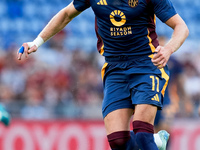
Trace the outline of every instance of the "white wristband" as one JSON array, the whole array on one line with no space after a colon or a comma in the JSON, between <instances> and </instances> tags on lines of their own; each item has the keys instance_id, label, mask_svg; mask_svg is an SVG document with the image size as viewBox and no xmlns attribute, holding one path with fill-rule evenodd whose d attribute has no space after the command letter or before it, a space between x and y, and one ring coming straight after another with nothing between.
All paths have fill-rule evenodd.
<instances>
[{"instance_id":1,"label":"white wristband","mask_svg":"<svg viewBox=\"0 0 200 150\"><path fill-rule=\"evenodd\" d=\"M37 46L38 49L44 42L44 41L39 35L33 42L33 44Z\"/></svg>"}]
</instances>

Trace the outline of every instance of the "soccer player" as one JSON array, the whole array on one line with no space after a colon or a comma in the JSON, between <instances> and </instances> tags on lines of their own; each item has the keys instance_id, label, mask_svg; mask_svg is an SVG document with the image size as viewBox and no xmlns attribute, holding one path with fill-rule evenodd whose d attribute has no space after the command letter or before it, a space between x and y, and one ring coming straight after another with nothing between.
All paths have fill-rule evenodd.
<instances>
[{"instance_id":1,"label":"soccer player","mask_svg":"<svg viewBox=\"0 0 200 150\"><path fill-rule=\"evenodd\" d=\"M105 57L105 63L102 69L102 77L104 88L104 97L102 107L102 111L108 140L112 150L132 150L136 142L140 150L158 150L153 138L154 130L154 121L157 110L162 108L163 99L166 87L169 79L168 70L166 64L171 54L179 48L187 37L189 33L187 26L180 16L176 12L172 4L169 0L75 0L55 15L33 42L23 43L25 57L34 52L46 41L60 31L75 17L91 6L96 17L95 24L95 28L98 39L97 46L99 53ZM171 38L165 46L159 46L155 29L155 18L157 16L163 22L173 29L173 33ZM18 52L18 59L20 60L24 51L21 47ZM130 135L130 122L133 114L132 126L133 124L133 131Z\"/></svg>"}]
</instances>

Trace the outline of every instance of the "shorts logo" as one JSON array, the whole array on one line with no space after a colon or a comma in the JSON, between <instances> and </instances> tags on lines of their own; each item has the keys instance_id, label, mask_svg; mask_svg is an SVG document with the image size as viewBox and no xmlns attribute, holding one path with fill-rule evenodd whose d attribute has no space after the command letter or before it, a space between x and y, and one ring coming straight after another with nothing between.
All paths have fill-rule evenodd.
<instances>
[{"instance_id":1,"label":"shorts logo","mask_svg":"<svg viewBox=\"0 0 200 150\"><path fill-rule=\"evenodd\" d=\"M110 16L110 20L112 24L118 27L124 25L126 22L126 17L123 12L122 12L119 10L115 10L111 12Z\"/></svg>"},{"instance_id":2,"label":"shorts logo","mask_svg":"<svg viewBox=\"0 0 200 150\"><path fill-rule=\"evenodd\" d=\"M153 98L150 99L153 100L160 102L158 101L160 101L157 93Z\"/></svg>"},{"instance_id":3,"label":"shorts logo","mask_svg":"<svg viewBox=\"0 0 200 150\"><path fill-rule=\"evenodd\" d=\"M128 4L130 7L134 7L133 8L137 6L139 2L139 0L128 0Z\"/></svg>"},{"instance_id":4,"label":"shorts logo","mask_svg":"<svg viewBox=\"0 0 200 150\"><path fill-rule=\"evenodd\" d=\"M101 0L96 4L99 5L107 5L107 4L106 0Z\"/></svg>"}]
</instances>

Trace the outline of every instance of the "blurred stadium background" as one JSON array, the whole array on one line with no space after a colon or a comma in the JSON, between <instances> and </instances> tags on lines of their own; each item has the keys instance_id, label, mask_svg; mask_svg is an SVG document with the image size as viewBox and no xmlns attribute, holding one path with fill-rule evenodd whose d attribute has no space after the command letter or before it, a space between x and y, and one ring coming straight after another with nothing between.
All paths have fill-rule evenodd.
<instances>
[{"instance_id":1,"label":"blurred stadium background","mask_svg":"<svg viewBox=\"0 0 200 150\"><path fill-rule=\"evenodd\" d=\"M91 9L88 9L72 21L65 29L50 40L41 47L38 52L30 56L29 60L17 61L16 56L17 50L23 42L32 41L51 18L56 13L71 2L70 0L0 0L0 103L5 106L12 116L12 120L11 125L7 128L0 124L0 150L109 150L106 140L104 128L101 115L102 87L100 72L104 60L98 53L96 49L96 37L94 29L94 15ZM172 69L172 81L169 86L169 91L173 105L165 112L171 125L171 137L169 150L200 150L200 125L199 127L200 100L200 0L172 0L177 11L183 18L189 27L190 35L179 51L173 54L173 58L168 64ZM157 20L157 32L161 40L170 38L172 30L164 24Z\"/></svg>"}]
</instances>

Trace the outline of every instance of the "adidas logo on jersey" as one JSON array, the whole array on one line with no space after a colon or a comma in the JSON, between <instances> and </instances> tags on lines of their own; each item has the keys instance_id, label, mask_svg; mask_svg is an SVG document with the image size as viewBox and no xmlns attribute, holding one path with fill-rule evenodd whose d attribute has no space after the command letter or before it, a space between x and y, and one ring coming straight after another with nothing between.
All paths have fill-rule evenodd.
<instances>
[{"instance_id":1,"label":"adidas logo on jersey","mask_svg":"<svg viewBox=\"0 0 200 150\"><path fill-rule=\"evenodd\" d=\"M101 0L96 4L99 5L107 5L107 4L106 0Z\"/></svg>"},{"instance_id":2,"label":"adidas logo on jersey","mask_svg":"<svg viewBox=\"0 0 200 150\"><path fill-rule=\"evenodd\" d=\"M153 100L160 102L158 101L160 101L157 93L153 98L150 99Z\"/></svg>"}]
</instances>

